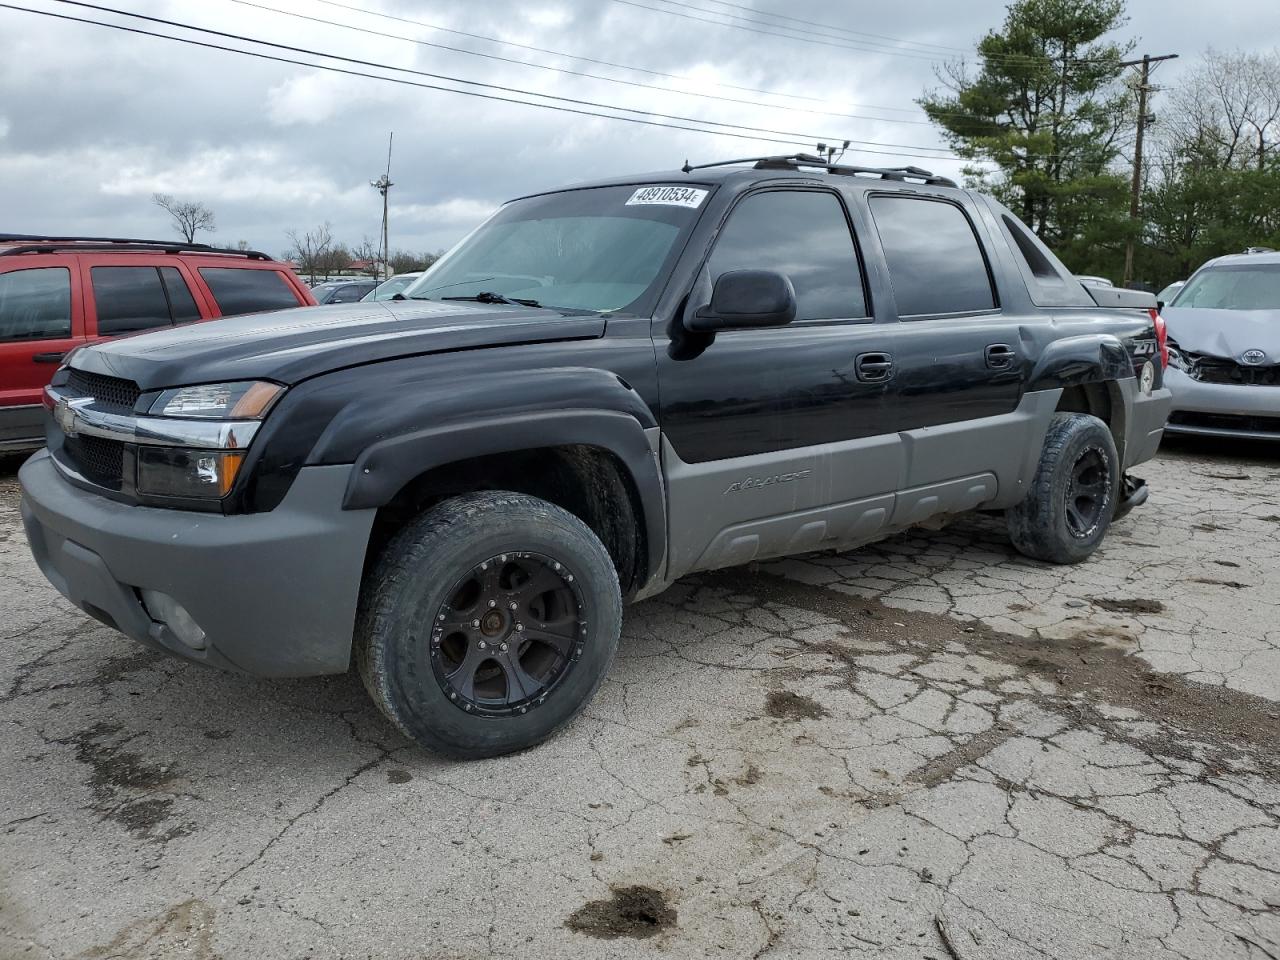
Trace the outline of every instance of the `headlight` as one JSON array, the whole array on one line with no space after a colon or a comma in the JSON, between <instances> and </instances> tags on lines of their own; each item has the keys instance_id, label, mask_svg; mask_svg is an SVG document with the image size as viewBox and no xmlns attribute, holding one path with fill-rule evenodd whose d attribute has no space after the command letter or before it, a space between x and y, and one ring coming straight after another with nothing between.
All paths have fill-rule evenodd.
<instances>
[{"instance_id":1,"label":"headlight","mask_svg":"<svg viewBox=\"0 0 1280 960\"><path fill-rule=\"evenodd\" d=\"M242 450L230 451L196 450L161 447L139 447L137 457L137 488L140 493L157 496L191 498L223 498L230 492L245 456Z\"/></svg>"},{"instance_id":2,"label":"headlight","mask_svg":"<svg viewBox=\"0 0 1280 960\"><path fill-rule=\"evenodd\" d=\"M149 414L153 416L239 420L263 418L284 388L274 383L262 381L237 382L183 387L163 391L149 408Z\"/></svg>"},{"instance_id":3,"label":"headlight","mask_svg":"<svg viewBox=\"0 0 1280 960\"><path fill-rule=\"evenodd\" d=\"M221 499L230 492L245 458L245 449L259 425L285 388L267 381L244 381L179 387L162 391L148 407L148 416L138 418L138 430L147 430L152 440L137 447L136 487L140 494L176 498Z\"/></svg>"}]
</instances>

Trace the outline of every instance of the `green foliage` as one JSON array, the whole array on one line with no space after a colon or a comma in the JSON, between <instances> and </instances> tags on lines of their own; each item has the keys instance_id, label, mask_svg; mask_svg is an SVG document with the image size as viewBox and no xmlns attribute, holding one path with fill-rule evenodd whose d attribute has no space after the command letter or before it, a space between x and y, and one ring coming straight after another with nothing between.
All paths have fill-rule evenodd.
<instances>
[{"instance_id":1,"label":"green foliage","mask_svg":"<svg viewBox=\"0 0 1280 960\"><path fill-rule=\"evenodd\" d=\"M1120 141L1131 125L1131 98L1117 82L1122 70L1119 63L1132 47L1105 38L1125 22L1123 0L1013 0L1001 29L989 32L979 43L980 70L972 77L963 65L952 66L940 75L949 92L928 94L918 101L961 157L994 163L994 174L973 166L966 171L971 185L989 191L1017 212L1076 272L1113 275L1127 235L1127 178L1115 169Z\"/></svg>"}]
</instances>

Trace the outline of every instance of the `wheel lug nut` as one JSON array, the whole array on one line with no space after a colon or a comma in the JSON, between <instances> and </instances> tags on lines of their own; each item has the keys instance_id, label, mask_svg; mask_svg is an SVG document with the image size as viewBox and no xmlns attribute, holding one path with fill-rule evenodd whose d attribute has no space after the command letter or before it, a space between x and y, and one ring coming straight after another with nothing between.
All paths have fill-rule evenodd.
<instances>
[{"instance_id":1,"label":"wheel lug nut","mask_svg":"<svg viewBox=\"0 0 1280 960\"><path fill-rule=\"evenodd\" d=\"M515 627L518 632L523 630L525 629L523 624L521 623L517 623Z\"/></svg>"},{"instance_id":2,"label":"wheel lug nut","mask_svg":"<svg viewBox=\"0 0 1280 960\"><path fill-rule=\"evenodd\" d=\"M487 641L481 640L478 644L479 649L483 650L488 648Z\"/></svg>"},{"instance_id":3,"label":"wheel lug nut","mask_svg":"<svg viewBox=\"0 0 1280 960\"><path fill-rule=\"evenodd\" d=\"M509 605L509 609L514 610L518 609L517 608L517 603L513 601L510 601L508 607Z\"/></svg>"},{"instance_id":4,"label":"wheel lug nut","mask_svg":"<svg viewBox=\"0 0 1280 960\"><path fill-rule=\"evenodd\" d=\"M438 615L438 621L443 622L445 619L445 614L442 613Z\"/></svg>"},{"instance_id":5,"label":"wheel lug nut","mask_svg":"<svg viewBox=\"0 0 1280 960\"><path fill-rule=\"evenodd\" d=\"M472 626L476 628L480 627L480 620L478 619L473 619L472 624Z\"/></svg>"},{"instance_id":6,"label":"wheel lug nut","mask_svg":"<svg viewBox=\"0 0 1280 960\"><path fill-rule=\"evenodd\" d=\"M508 649L508 643L504 642L500 644L500 650L505 653Z\"/></svg>"},{"instance_id":7,"label":"wheel lug nut","mask_svg":"<svg viewBox=\"0 0 1280 960\"><path fill-rule=\"evenodd\" d=\"M491 608L495 608L497 605L497 601L494 599L490 599L488 602L488 606Z\"/></svg>"}]
</instances>

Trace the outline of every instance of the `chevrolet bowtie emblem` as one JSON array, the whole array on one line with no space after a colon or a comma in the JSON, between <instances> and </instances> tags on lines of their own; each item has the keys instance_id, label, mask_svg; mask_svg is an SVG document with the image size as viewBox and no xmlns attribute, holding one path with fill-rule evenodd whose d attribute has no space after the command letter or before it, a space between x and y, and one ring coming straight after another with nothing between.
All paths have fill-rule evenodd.
<instances>
[{"instance_id":1,"label":"chevrolet bowtie emblem","mask_svg":"<svg viewBox=\"0 0 1280 960\"><path fill-rule=\"evenodd\" d=\"M59 397L54 407L53 416L55 421L64 434L69 437L73 437L77 435L78 410L93 403L93 398L88 397L74 398Z\"/></svg>"}]
</instances>

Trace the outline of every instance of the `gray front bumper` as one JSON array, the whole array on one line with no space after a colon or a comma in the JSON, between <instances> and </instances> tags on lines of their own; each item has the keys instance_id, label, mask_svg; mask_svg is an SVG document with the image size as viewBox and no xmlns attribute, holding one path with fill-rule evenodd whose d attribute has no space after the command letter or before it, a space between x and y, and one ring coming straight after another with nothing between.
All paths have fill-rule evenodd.
<instances>
[{"instance_id":1,"label":"gray front bumper","mask_svg":"<svg viewBox=\"0 0 1280 960\"><path fill-rule=\"evenodd\" d=\"M1247 421L1259 418L1274 418L1280 421L1280 387L1207 383L1194 379L1176 368L1170 367L1165 374L1165 383L1173 392L1173 413L1208 414L1240 419L1242 423L1239 429L1224 425L1219 427L1194 425L1170 422L1166 432L1173 433L1275 440L1280 439L1280 431L1248 429Z\"/></svg>"},{"instance_id":2,"label":"gray front bumper","mask_svg":"<svg viewBox=\"0 0 1280 960\"><path fill-rule=\"evenodd\" d=\"M21 513L31 549L43 573L60 592L80 608L141 643L187 659L260 676L301 676L342 672L347 669L366 548L375 510L343 511L341 505L351 466L303 467L281 505L267 513L232 516L126 505L70 485L58 472L46 452L40 452L20 469ZM180 603L207 635L203 650L186 646L166 625L154 621L142 604L138 590L160 590Z\"/></svg>"}]
</instances>

